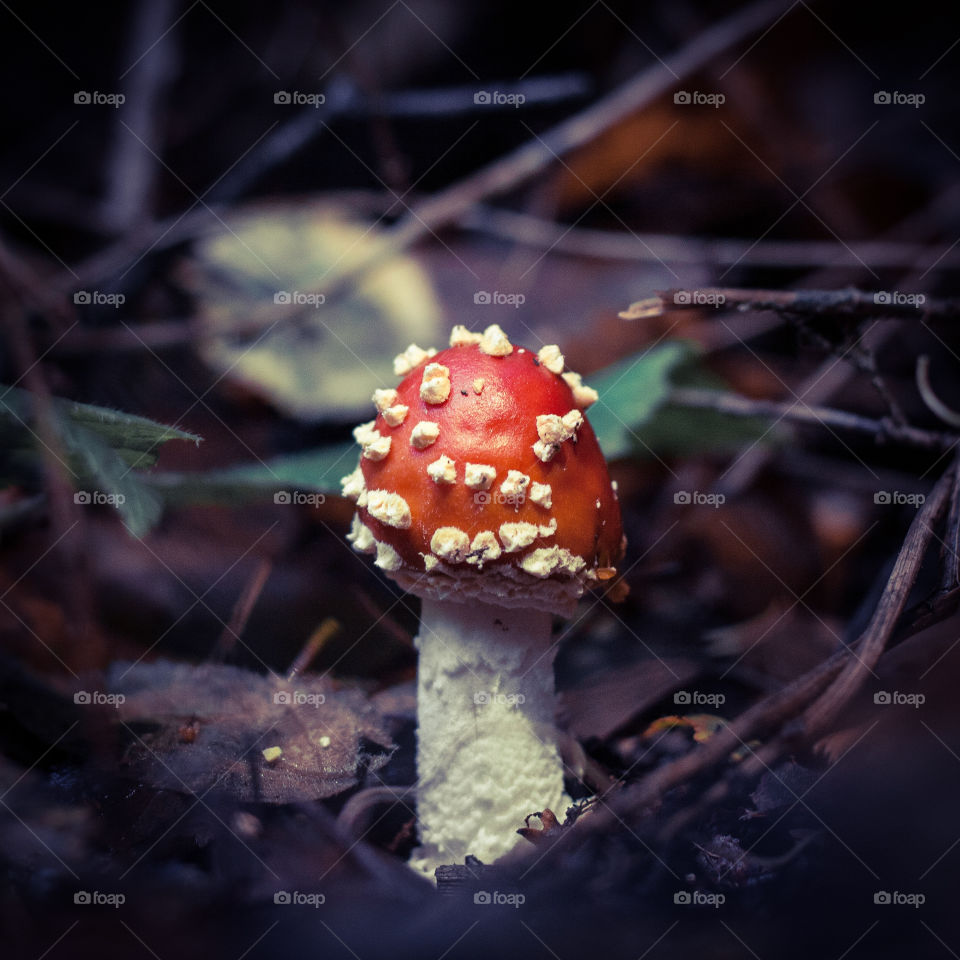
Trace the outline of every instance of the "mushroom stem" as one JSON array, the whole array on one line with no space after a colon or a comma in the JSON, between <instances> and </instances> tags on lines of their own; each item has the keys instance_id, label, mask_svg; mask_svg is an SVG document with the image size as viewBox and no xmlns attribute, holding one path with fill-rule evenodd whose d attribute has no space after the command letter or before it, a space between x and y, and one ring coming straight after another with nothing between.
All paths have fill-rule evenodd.
<instances>
[{"instance_id":1,"label":"mushroom stem","mask_svg":"<svg viewBox=\"0 0 960 960\"><path fill-rule=\"evenodd\" d=\"M553 662L555 650L551 640L551 614L534 609L509 609L477 601L467 603L423 598L419 637L418 700L417 803L421 844L410 864L432 877L436 865L462 863L468 854L490 863L521 842L516 832L525 815L546 808L562 810L569 801L563 790L563 769L556 745Z\"/></svg>"}]
</instances>

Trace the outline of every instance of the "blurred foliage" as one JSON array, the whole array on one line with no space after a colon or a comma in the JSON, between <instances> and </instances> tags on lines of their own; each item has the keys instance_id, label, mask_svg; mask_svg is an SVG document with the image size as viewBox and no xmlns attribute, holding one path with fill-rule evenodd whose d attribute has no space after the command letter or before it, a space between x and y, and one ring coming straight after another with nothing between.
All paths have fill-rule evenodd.
<instances>
[{"instance_id":1,"label":"blurred foliage","mask_svg":"<svg viewBox=\"0 0 960 960\"><path fill-rule=\"evenodd\" d=\"M143 418L95 406L54 398L51 404L51 427L56 433L64 459L63 466L80 498L91 498L96 494L118 510L128 530L136 537L143 536L159 518L162 511L161 499L144 484L136 470L152 466L156 462L158 447L172 439L199 442L201 438L193 434ZM0 470L0 483L32 489L40 485L44 442L37 424L36 400L26 391L10 387L0 397L0 442L6 455Z\"/></svg>"},{"instance_id":2,"label":"blurred foliage","mask_svg":"<svg viewBox=\"0 0 960 960\"><path fill-rule=\"evenodd\" d=\"M331 206L313 203L290 208L272 207L250 211L230 219L229 229L198 243L190 262L184 264L180 276L196 297L203 339L201 350L206 361L225 376L265 397L283 412L308 421L331 416L356 416L368 402L373 390L384 385L392 375L392 359L412 341L428 344L439 339L441 310L428 277L413 258L384 252L384 257L335 308L326 306L324 288L340 272L368 256L380 239L376 226L346 219ZM237 337L238 329L254 332L245 338Z\"/></svg>"},{"instance_id":3,"label":"blurred foliage","mask_svg":"<svg viewBox=\"0 0 960 960\"><path fill-rule=\"evenodd\" d=\"M676 406L668 401L674 386L723 389L728 385L702 365L696 344L675 339L649 349L589 376L588 384L599 392L600 399L589 411L589 419L607 459L612 460L633 456L680 456L731 451L775 433L764 418L738 418L715 411Z\"/></svg>"},{"instance_id":4,"label":"blurred foliage","mask_svg":"<svg viewBox=\"0 0 960 960\"><path fill-rule=\"evenodd\" d=\"M276 458L260 463L241 465L199 473L183 472L156 473L149 477L149 484L170 504L197 504L238 505L266 498L284 490L340 494L340 477L352 472L358 452L356 444L352 441Z\"/></svg>"}]
</instances>

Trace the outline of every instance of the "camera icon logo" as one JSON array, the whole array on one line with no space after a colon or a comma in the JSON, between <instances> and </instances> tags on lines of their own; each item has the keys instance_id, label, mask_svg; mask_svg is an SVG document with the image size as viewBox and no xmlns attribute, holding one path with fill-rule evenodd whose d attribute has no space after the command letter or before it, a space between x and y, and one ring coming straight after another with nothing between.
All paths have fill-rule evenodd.
<instances>
[{"instance_id":1,"label":"camera icon logo","mask_svg":"<svg viewBox=\"0 0 960 960\"><path fill-rule=\"evenodd\" d=\"M686 105L692 102L691 94L686 91L678 91L674 93L673 101L677 105Z\"/></svg>"},{"instance_id":2,"label":"camera icon logo","mask_svg":"<svg viewBox=\"0 0 960 960\"><path fill-rule=\"evenodd\" d=\"M89 905L92 901L91 894L86 891L78 891L74 893L73 903L79 905Z\"/></svg>"},{"instance_id":3,"label":"camera icon logo","mask_svg":"<svg viewBox=\"0 0 960 960\"><path fill-rule=\"evenodd\" d=\"M674 693L674 703L678 705L688 705L692 702L692 698L690 692L686 691L678 691Z\"/></svg>"},{"instance_id":4,"label":"camera icon logo","mask_svg":"<svg viewBox=\"0 0 960 960\"><path fill-rule=\"evenodd\" d=\"M492 99L490 93L487 91L479 91L474 94L473 100L475 104L481 105L490 104Z\"/></svg>"},{"instance_id":5,"label":"camera icon logo","mask_svg":"<svg viewBox=\"0 0 960 960\"><path fill-rule=\"evenodd\" d=\"M273 498L275 504L287 505L291 503L291 494L287 491L276 491Z\"/></svg>"},{"instance_id":6,"label":"camera icon logo","mask_svg":"<svg viewBox=\"0 0 960 960\"><path fill-rule=\"evenodd\" d=\"M86 291L79 291L74 294L73 299L74 304L79 305L88 305L93 301L90 293Z\"/></svg>"},{"instance_id":7,"label":"camera icon logo","mask_svg":"<svg viewBox=\"0 0 960 960\"><path fill-rule=\"evenodd\" d=\"M289 291L279 291L274 294L273 300L276 305L286 305L292 303L292 297Z\"/></svg>"},{"instance_id":8,"label":"camera icon logo","mask_svg":"<svg viewBox=\"0 0 960 960\"><path fill-rule=\"evenodd\" d=\"M873 700L876 705L889 705L893 701L890 692L884 691L879 691L874 694Z\"/></svg>"},{"instance_id":9,"label":"camera icon logo","mask_svg":"<svg viewBox=\"0 0 960 960\"><path fill-rule=\"evenodd\" d=\"M878 305L890 305L892 302L892 297L890 292L884 291L879 291L874 293L874 303Z\"/></svg>"},{"instance_id":10,"label":"camera icon logo","mask_svg":"<svg viewBox=\"0 0 960 960\"><path fill-rule=\"evenodd\" d=\"M89 705L92 701L91 694L86 691L79 691L74 693L73 702L79 705Z\"/></svg>"},{"instance_id":11,"label":"camera icon logo","mask_svg":"<svg viewBox=\"0 0 960 960\"><path fill-rule=\"evenodd\" d=\"M674 303L678 305L690 305L692 302L692 298L689 291L677 291L674 295Z\"/></svg>"},{"instance_id":12,"label":"camera icon logo","mask_svg":"<svg viewBox=\"0 0 960 960\"><path fill-rule=\"evenodd\" d=\"M691 503L691 493L688 491L677 491L674 495L674 503L678 505L687 505Z\"/></svg>"},{"instance_id":13,"label":"camera icon logo","mask_svg":"<svg viewBox=\"0 0 960 960\"><path fill-rule=\"evenodd\" d=\"M480 505L485 505L491 502L491 494L487 491L480 491L474 494L474 503Z\"/></svg>"},{"instance_id":14,"label":"camera icon logo","mask_svg":"<svg viewBox=\"0 0 960 960\"><path fill-rule=\"evenodd\" d=\"M874 103L884 105L889 104L893 101L890 93L886 91L879 91L874 93Z\"/></svg>"},{"instance_id":15,"label":"camera icon logo","mask_svg":"<svg viewBox=\"0 0 960 960\"><path fill-rule=\"evenodd\" d=\"M78 505L87 505L91 503L91 494L86 491L78 491L74 493L74 503Z\"/></svg>"},{"instance_id":16,"label":"camera icon logo","mask_svg":"<svg viewBox=\"0 0 960 960\"><path fill-rule=\"evenodd\" d=\"M475 693L473 699L475 704L480 705L486 704L490 702L490 696L488 692L484 691Z\"/></svg>"},{"instance_id":17,"label":"camera icon logo","mask_svg":"<svg viewBox=\"0 0 960 960\"><path fill-rule=\"evenodd\" d=\"M880 905L889 905L892 901L891 894L886 891L879 891L874 893L874 903Z\"/></svg>"},{"instance_id":18,"label":"camera icon logo","mask_svg":"<svg viewBox=\"0 0 960 960\"><path fill-rule=\"evenodd\" d=\"M291 694L287 691L276 691L273 698L275 704L288 705L292 702Z\"/></svg>"},{"instance_id":19,"label":"camera icon logo","mask_svg":"<svg viewBox=\"0 0 960 960\"><path fill-rule=\"evenodd\" d=\"M478 891L474 893L473 900L474 904L486 905L492 902L491 894L487 891Z\"/></svg>"},{"instance_id":20,"label":"camera icon logo","mask_svg":"<svg viewBox=\"0 0 960 960\"><path fill-rule=\"evenodd\" d=\"M691 904L692 900L691 894L686 891L678 891L674 893L673 900L674 904L679 905L687 905Z\"/></svg>"},{"instance_id":21,"label":"camera icon logo","mask_svg":"<svg viewBox=\"0 0 960 960\"><path fill-rule=\"evenodd\" d=\"M74 93L73 102L76 104L86 105L92 103L92 97L90 93L86 91L79 91Z\"/></svg>"},{"instance_id":22,"label":"camera icon logo","mask_svg":"<svg viewBox=\"0 0 960 960\"><path fill-rule=\"evenodd\" d=\"M874 494L874 503L882 505L892 503L892 498L890 492L886 491L879 491Z\"/></svg>"},{"instance_id":23,"label":"camera icon logo","mask_svg":"<svg viewBox=\"0 0 960 960\"><path fill-rule=\"evenodd\" d=\"M276 104L289 104L293 101L290 92L286 91L278 91L274 93L273 102Z\"/></svg>"},{"instance_id":24,"label":"camera icon logo","mask_svg":"<svg viewBox=\"0 0 960 960\"><path fill-rule=\"evenodd\" d=\"M291 896L289 892L285 891L279 891L274 893L274 903L278 905L286 905L291 903Z\"/></svg>"},{"instance_id":25,"label":"camera icon logo","mask_svg":"<svg viewBox=\"0 0 960 960\"><path fill-rule=\"evenodd\" d=\"M474 294L474 303L480 305L489 305L492 301L490 293L485 291L479 291Z\"/></svg>"}]
</instances>

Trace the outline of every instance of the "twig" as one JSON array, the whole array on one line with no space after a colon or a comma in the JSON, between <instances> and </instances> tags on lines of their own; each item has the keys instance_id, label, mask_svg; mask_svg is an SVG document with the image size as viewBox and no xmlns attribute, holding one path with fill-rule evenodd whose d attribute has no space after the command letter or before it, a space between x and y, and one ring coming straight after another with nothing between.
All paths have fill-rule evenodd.
<instances>
[{"instance_id":1,"label":"twig","mask_svg":"<svg viewBox=\"0 0 960 960\"><path fill-rule=\"evenodd\" d=\"M151 352L182 347L193 342L197 334L190 318L179 320L157 321L148 323L130 324L119 327L95 328L76 327L58 341L51 351L51 355L58 356L84 355L94 353L118 353L147 350Z\"/></svg>"},{"instance_id":2,"label":"twig","mask_svg":"<svg viewBox=\"0 0 960 960\"><path fill-rule=\"evenodd\" d=\"M346 293L362 275L424 237L460 221L481 199L500 195L523 184L563 156L589 142L627 116L655 100L723 52L792 9L784 0L758 0L698 34L692 41L675 54L651 67L598 101L510 153L413 207L378 238L363 256L327 275L321 286L328 305ZM271 312L271 324L280 317L298 323L297 311L287 306ZM232 329L235 334L254 333L261 328L263 321L244 321Z\"/></svg>"},{"instance_id":3,"label":"twig","mask_svg":"<svg viewBox=\"0 0 960 960\"><path fill-rule=\"evenodd\" d=\"M84 517L73 496L76 475L70 466L62 442L60 426L42 366L31 343L25 311L12 297L0 312L0 329L6 330L10 341L11 353L21 372L19 379L32 395L34 422L28 429L35 438L43 469L43 479L49 505L52 531L52 549L56 549L65 570L64 588L68 635L72 641L70 653L73 665L81 669L93 666L100 670L106 663L106 653L101 634L95 625L91 579L84 534Z\"/></svg>"},{"instance_id":4,"label":"twig","mask_svg":"<svg viewBox=\"0 0 960 960\"><path fill-rule=\"evenodd\" d=\"M942 569L940 588L941 594L946 594L953 590L960 582L960 469L955 475L953 488L951 494L945 535L941 547L940 557Z\"/></svg>"},{"instance_id":5,"label":"twig","mask_svg":"<svg viewBox=\"0 0 960 960\"><path fill-rule=\"evenodd\" d=\"M210 659L215 662L223 661L242 634L254 607L273 569L273 561L268 558L262 558L244 587L232 611L230 619L221 633Z\"/></svg>"},{"instance_id":6,"label":"twig","mask_svg":"<svg viewBox=\"0 0 960 960\"><path fill-rule=\"evenodd\" d=\"M802 725L805 736L814 737L823 731L851 698L875 666L891 637L917 575L933 532L933 527L946 506L955 483L960 457L939 479L912 522L871 622L857 643L857 652L830 687L804 714Z\"/></svg>"},{"instance_id":7,"label":"twig","mask_svg":"<svg viewBox=\"0 0 960 960\"><path fill-rule=\"evenodd\" d=\"M689 753L653 771L638 783L620 792L616 806L628 810L639 811L652 805L670 789L727 760L730 754L763 729L777 728L785 724L826 687L842 669L849 653L845 650L838 652L785 687L757 702Z\"/></svg>"},{"instance_id":8,"label":"twig","mask_svg":"<svg viewBox=\"0 0 960 960\"><path fill-rule=\"evenodd\" d=\"M334 618L328 617L314 630L288 670L286 681L290 682L306 670L326 643L339 631L341 624Z\"/></svg>"},{"instance_id":9,"label":"twig","mask_svg":"<svg viewBox=\"0 0 960 960\"><path fill-rule=\"evenodd\" d=\"M865 261L875 268L908 267L924 256L934 259L936 251L921 245L879 241L845 246L835 242L790 240L771 240L751 241L735 238L708 238L665 234L631 233L569 226L529 214L495 208L478 204L459 222L462 227L502 238L528 246L576 256L610 260L717 266L739 265L796 268L859 266ZM937 268L956 267L960 262L960 253L952 253L938 262Z\"/></svg>"},{"instance_id":10,"label":"twig","mask_svg":"<svg viewBox=\"0 0 960 960\"><path fill-rule=\"evenodd\" d=\"M669 403L682 406L713 410L723 414L741 417L767 417L773 419L785 419L811 425L817 425L870 434L876 438L884 438L927 449L949 449L960 441L957 436L927 431L895 423L891 418L874 419L836 409L799 402L786 402L757 400L726 392L691 388L676 388L669 395Z\"/></svg>"},{"instance_id":11,"label":"twig","mask_svg":"<svg viewBox=\"0 0 960 960\"><path fill-rule=\"evenodd\" d=\"M631 320L657 317L671 311L710 308L717 310L768 310L787 315L845 317L861 319L918 319L930 317L956 319L960 314L960 300L934 300L927 298L911 303L904 300L907 295L894 295L888 292L866 292L851 288L843 290L810 290L786 291L709 287L692 290L670 290L634 303L618 315L623 319Z\"/></svg>"},{"instance_id":12,"label":"twig","mask_svg":"<svg viewBox=\"0 0 960 960\"><path fill-rule=\"evenodd\" d=\"M522 184L571 151L588 143L632 113L655 100L729 48L775 20L791 8L787 3L762 0L749 5L701 32L678 52L644 71L588 108L568 119L504 157L439 193L400 220L389 233L393 244L404 247L430 232L457 221L482 199L502 194Z\"/></svg>"},{"instance_id":13,"label":"twig","mask_svg":"<svg viewBox=\"0 0 960 960\"><path fill-rule=\"evenodd\" d=\"M798 734L806 739L815 738L855 692L866 673L872 670L892 635L932 534L931 528L944 507L958 470L957 460L943 475L911 525L870 626L850 648L841 650L782 689L757 702L691 752L647 775L642 781L620 792L614 806L628 812L642 811L653 804L669 790L728 760L730 754L765 729L777 733L729 774L732 778L753 776L781 756ZM704 803L714 803L729 794L730 784L723 779L712 786L702 798ZM666 826L672 832L690 818L684 810ZM598 818L614 820L615 811L598 811ZM802 723L793 722L799 711L805 709Z\"/></svg>"},{"instance_id":14,"label":"twig","mask_svg":"<svg viewBox=\"0 0 960 960\"><path fill-rule=\"evenodd\" d=\"M954 185L932 198L924 208L908 217L883 234L882 239L896 242L922 240L938 233L960 207L960 185ZM823 403L840 391L851 380L852 370L850 366L839 363L836 356L831 355L809 376L799 384L793 395L807 402ZM772 448L750 443L733 458L732 465L721 478L717 488L729 496L748 487L772 456ZM894 324L874 322L862 336L862 346L875 354L897 329ZM850 282L851 274L827 268L808 276L805 281L810 289L830 289L842 282ZM903 286L914 286L922 277L916 264L900 281ZM864 271L853 272L853 278ZM729 328L725 322L720 322L725 328Z\"/></svg>"},{"instance_id":15,"label":"twig","mask_svg":"<svg viewBox=\"0 0 960 960\"><path fill-rule=\"evenodd\" d=\"M117 121L105 179L106 193L102 203L101 223L108 229L122 232L147 216L150 194L159 167L154 156L144 143L155 149L158 101L172 73L174 61L173 47L175 32L168 28L174 9L173 0L140 0L134 11L127 44L127 53L135 65L129 70L126 85L127 106L123 113L123 123Z\"/></svg>"},{"instance_id":16,"label":"twig","mask_svg":"<svg viewBox=\"0 0 960 960\"><path fill-rule=\"evenodd\" d=\"M917 358L916 373L916 381L919 392L927 407L941 420L953 427L960 427L960 414L950 408L934 393L929 376L929 356L922 355Z\"/></svg>"}]
</instances>

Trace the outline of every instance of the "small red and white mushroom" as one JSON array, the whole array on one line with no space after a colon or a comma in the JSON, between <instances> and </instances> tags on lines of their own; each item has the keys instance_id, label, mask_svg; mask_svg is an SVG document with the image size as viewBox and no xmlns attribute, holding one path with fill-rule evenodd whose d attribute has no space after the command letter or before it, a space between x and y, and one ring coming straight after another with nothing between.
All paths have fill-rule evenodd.
<instances>
[{"instance_id":1,"label":"small red and white mushroom","mask_svg":"<svg viewBox=\"0 0 960 960\"><path fill-rule=\"evenodd\" d=\"M343 493L358 505L349 538L357 552L375 554L375 564L422 601L418 677L417 805L421 844L414 861L423 871L473 855L489 863L519 843L515 829L530 811L565 807L563 771L555 740L552 614L570 616L584 590L614 577L624 550L619 504L599 444L583 412L598 397L575 373L565 371L563 354L552 344L535 353L515 346L495 324L480 334L455 326L448 350L427 352L413 345L394 360L399 386L375 391L376 418L353 431L362 451L357 469L343 480Z\"/></svg>"}]
</instances>

